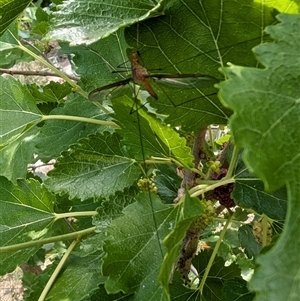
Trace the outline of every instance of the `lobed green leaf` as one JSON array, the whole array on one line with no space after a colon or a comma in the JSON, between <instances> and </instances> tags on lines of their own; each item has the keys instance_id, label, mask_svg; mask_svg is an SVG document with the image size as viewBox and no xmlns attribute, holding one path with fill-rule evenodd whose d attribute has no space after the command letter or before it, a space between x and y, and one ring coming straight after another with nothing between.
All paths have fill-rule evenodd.
<instances>
[{"instance_id":1,"label":"lobed green leaf","mask_svg":"<svg viewBox=\"0 0 300 301\"><path fill-rule=\"evenodd\" d=\"M300 75L300 60L292 58L300 51L300 41L298 33L300 29L300 15L279 15L278 19L282 22L275 26L266 29L275 38L274 42L261 45L255 49L261 59L266 65L265 69L258 69L233 66L223 70L230 80L220 85L223 102L235 111L230 122L235 143L244 149L244 159L247 165L264 183L267 190L276 190L286 185L288 200L288 208L284 230L274 247L268 252L257 258L258 267L250 283L250 288L257 292L257 301L270 300L297 300L299 295L299 266L297 262L298 258L294 255L300 247L298 226L300 222L299 206L300 192L299 180L300 176L299 152L300 138L298 130L300 123L299 81ZM278 60L279 55L282 60Z\"/></svg>"},{"instance_id":2,"label":"lobed green leaf","mask_svg":"<svg viewBox=\"0 0 300 301\"><path fill-rule=\"evenodd\" d=\"M83 200L90 198L107 198L119 191L123 191L127 187L131 186L138 177L141 171L134 161L127 156L126 152L120 143L120 137L116 134L111 134L106 132L102 135L92 135L87 138L80 139L78 143L74 145L67 151L62 153L62 156L58 159L54 169L49 173L49 177L46 182L50 189L58 193L67 193L72 198L77 197Z\"/></svg>"},{"instance_id":3,"label":"lobed green leaf","mask_svg":"<svg viewBox=\"0 0 300 301\"><path fill-rule=\"evenodd\" d=\"M21 83L9 75L7 78L0 77L0 114L1 118L0 127L0 145L4 145L13 141L23 135L26 128L34 125L41 121L42 116L35 104L35 102L30 93L26 87L20 84Z\"/></svg>"},{"instance_id":4,"label":"lobed green leaf","mask_svg":"<svg viewBox=\"0 0 300 301\"><path fill-rule=\"evenodd\" d=\"M116 122L121 124L120 134L124 137L124 143L129 149L130 154L137 160L144 160L153 157L161 157L167 159L174 159L179 162L184 166L191 169L194 166L190 148L186 146L186 141L184 138L180 137L178 133L170 127L166 125L152 115L147 113L143 108L135 109L134 103L129 98L123 97L120 99L113 100L113 106L115 113Z\"/></svg>"},{"instance_id":5,"label":"lobed green leaf","mask_svg":"<svg viewBox=\"0 0 300 301\"><path fill-rule=\"evenodd\" d=\"M31 2L30 0L25 1L21 0L4 0L0 2L0 36L2 35L7 28L23 11Z\"/></svg>"},{"instance_id":6,"label":"lobed green leaf","mask_svg":"<svg viewBox=\"0 0 300 301\"><path fill-rule=\"evenodd\" d=\"M156 281L163 258L164 252L161 245L161 240L172 230L173 221L177 213L176 207L169 205L163 205L157 197L153 194L141 193L137 198L137 202L128 206L123 212L124 216L118 218L111 223L108 233L109 237L105 242L104 249L107 254L104 258L102 270L104 275L108 277L105 283L105 287L108 293L116 293L122 291L127 293L138 292L139 296L144 296L139 300L151 300L152 295L161 296L156 300L165 300L165 294L161 286Z\"/></svg>"},{"instance_id":7,"label":"lobed green leaf","mask_svg":"<svg viewBox=\"0 0 300 301\"><path fill-rule=\"evenodd\" d=\"M18 185L13 184L3 177L0 177L0 205L1 209L0 218L0 225L1 247L28 242L47 236L51 233L51 226L54 221L55 216L53 211L53 207L55 199L53 195L49 193L47 189L38 182L34 180L27 181L23 180L18 181ZM11 272L18 265L20 265L27 261L40 247L35 248L30 248L7 253L0 252L0 274Z\"/></svg>"},{"instance_id":8,"label":"lobed green leaf","mask_svg":"<svg viewBox=\"0 0 300 301\"><path fill-rule=\"evenodd\" d=\"M177 208L179 212L175 227L168 235L164 240L164 244L167 250L166 254L163 261L158 279L164 288L167 293L169 290L169 283L173 268L174 264L176 265L176 260L179 256L179 252L182 246L182 242L186 234L186 232L196 218L203 213L204 209L200 202L198 198L192 198L187 194L182 202L178 203Z\"/></svg>"},{"instance_id":9,"label":"lobed green leaf","mask_svg":"<svg viewBox=\"0 0 300 301\"><path fill-rule=\"evenodd\" d=\"M97 288L99 284L104 282L105 278L101 276L100 268L101 264L101 259L103 252L99 251L98 253L91 254L85 257L81 257L73 255L69 259L65 266L64 272L57 280L47 296L47 300L62 300L67 298L70 300L80 300L84 297L89 295L92 290Z\"/></svg>"},{"instance_id":10,"label":"lobed green leaf","mask_svg":"<svg viewBox=\"0 0 300 301\"><path fill-rule=\"evenodd\" d=\"M88 1L81 1L77 3L68 0L59 5L58 6L58 11L54 14L55 18L53 22L54 27L52 31L49 35L54 40L58 39L71 42L73 45L86 43L90 44L115 32L121 27L127 26L142 20L148 17L160 14L165 2L169 2L164 0L156 1L152 1L148 0L144 2L127 0L121 2L119 1L112 0L108 2L97 2L91 3Z\"/></svg>"},{"instance_id":11,"label":"lobed green leaf","mask_svg":"<svg viewBox=\"0 0 300 301\"><path fill-rule=\"evenodd\" d=\"M68 149L70 145L77 142L81 138L87 137L89 135L97 132L112 131L108 126L104 126L93 124L87 122L73 121L67 120L67 115L68 116L77 116L102 120L108 120L108 116L101 111L89 101L81 99L74 99L66 102L63 107L57 107L50 112L50 115L66 115L66 120L47 120L42 128L40 135L35 140L38 155L40 159L46 161L59 156L61 152Z\"/></svg>"}]
</instances>

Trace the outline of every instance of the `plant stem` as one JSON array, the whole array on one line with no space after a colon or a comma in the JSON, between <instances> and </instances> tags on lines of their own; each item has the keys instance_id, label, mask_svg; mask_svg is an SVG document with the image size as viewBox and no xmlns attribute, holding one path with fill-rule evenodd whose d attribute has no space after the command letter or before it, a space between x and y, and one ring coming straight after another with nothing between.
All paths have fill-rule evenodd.
<instances>
[{"instance_id":1,"label":"plant stem","mask_svg":"<svg viewBox=\"0 0 300 301\"><path fill-rule=\"evenodd\" d=\"M196 186L191 189L190 188L189 194L190 192L191 197L195 197L205 193L206 192L213 190L218 187L221 186L236 182L234 178L226 179L225 180L225 176L222 180L216 181L215 182L217 183L210 185L206 185L206 187L203 186L203 184L199 185Z\"/></svg>"},{"instance_id":2,"label":"plant stem","mask_svg":"<svg viewBox=\"0 0 300 301\"><path fill-rule=\"evenodd\" d=\"M268 217L265 215L263 215L262 218L262 230L263 228L262 235L263 233L262 240L262 245L263 247L267 246L267 242L268 228L269 224L268 226Z\"/></svg>"},{"instance_id":3,"label":"plant stem","mask_svg":"<svg viewBox=\"0 0 300 301\"><path fill-rule=\"evenodd\" d=\"M80 240L80 238L77 238L72 242L63 256L60 261L50 278L47 283L43 291L38 300L39 301L44 301L48 293L56 279L62 268L69 256Z\"/></svg>"},{"instance_id":4,"label":"plant stem","mask_svg":"<svg viewBox=\"0 0 300 301\"><path fill-rule=\"evenodd\" d=\"M75 217L90 216L94 216L98 214L97 211L83 211L79 212L69 212L65 213L55 214L55 220L62 219L62 218Z\"/></svg>"},{"instance_id":5,"label":"plant stem","mask_svg":"<svg viewBox=\"0 0 300 301\"><path fill-rule=\"evenodd\" d=\"M23 249L35 247L41 245L58 241L60 241L80 238L87 235L94 233L96 229L96 227L92 227L87 229L71 233L61 235L47 238L39 240L26 242L24 243L17 244L3 247L0 248L0 254L4 253L17 251Z\"/></svg>"},{"instance_id":6,"label":"plant stem","mask_svg":"<svg viewBox=\"0 0 300 301\"><path fill-rule=\"evenodd\" d=\"M210 269L212 266L216 256L219 248L229 225L233 216L233 214L230 210L230 214L223 229L220 234L219 238L215 246L212 254L205 270L205 272L202 278L199 286L199 290L202 296L204 286L209 273Z\"/></svg>"},{"instance_id":7,"label":"plant stem","mask_svg":"<svg viewBox=\"0 0 300 301\"><path fill-rule=\"evenodd\" d=\"M120 128L116 123L109 121L100 120L96 119L82 117L78 116L62 115L42 115L42 120L40 121L51 120L67 120L83 122L91 123L101 125L110 126L120 129Z\"/></svg>"},{"instance_id":8,"label":"plant stem","mask_svg":"<svg viewBox=\"0 0 300 301\"><path fill-rule=\"evenodd\" d=\"M234 168L238 157L238 153L239 151L237 147L235 145L234 147L230 163L226 176L223 178L226 179L231 178L233 173Z\"/></svg>"},{"instance_id":9,"label":"plant stem","mask_svg":"<svg viewBox=\"0 0 300 301\"><path fill-rule=\"evenodd\" d=\"M208 129L209 136L211 147L212 153L214 149L214 144L212 132L211 126L209 126Z\"/></svg>"},{"instance_id":10,"label":"plant stem","mask_svg":"<svg viewBox=\"0 0 300 301\"><path fill-rule=\"evenodd\" d=\"M73 89L74 91L80 93L84 98L88 99L88 93L83 90L82 89L82 88L71 80L70 77L58 69L46 60L45 58L41 57L27 48L10 32L10 33L16 41L19 44L14 47L18 48L27 53L33 57L51 70L59 77L63 78ZM99 104L94 103L108 115L108 111L102 105L98 103Z\"/></svg>"},{"instance_id":11,"label":"plant stem","mask_svg":"<svg viewBox=\"0 0 300 301\"><path fill-rule=\"evenodd\" d=\"M27 53L43 64L55 73L60 77L64 79L73 89L75 91L82 95L84 98L88 98L87 94L86 92L82 90L82 88L75 83L64 73L48 62L43 58L33 52L24 46L16 39L18 45L17 47L23 51Z\"/></svg>"},{"instance_id":12,"label":"plant stem","mask_svg":"<svg viewBox=\"0 0 300 301\"><path fill-rule=\"evenodd\" d=\"M148 164L174 164L170 161L172 160L164 160L166 161L158 160L154 160L148 159L150 160L145 160L145 163Z\"/></svg>"}]
</instances>

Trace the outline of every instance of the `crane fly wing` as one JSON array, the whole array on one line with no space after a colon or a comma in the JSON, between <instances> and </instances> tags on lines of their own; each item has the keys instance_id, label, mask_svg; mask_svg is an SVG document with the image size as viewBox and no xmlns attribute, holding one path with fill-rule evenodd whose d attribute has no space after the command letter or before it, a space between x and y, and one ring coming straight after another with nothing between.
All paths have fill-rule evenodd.
<instances>
[{"instance_id":1,"label":"crane fly wing","mask_svg":"<svg viewBox=\"0 0 300 301\"><path fill-rule=\"evenodd\" d=\"M132 78L128 78L123 80L99 87L90 92L88 96L89 100L90 100L94 102L98 102L102 103L103 101L121 96L125 94L126 92L125 86L130 83L131 80L132 82Z\"/></svg>"},{"instance_id":2,"label":"crane fly wing","mask_svg":"<svg viewBox=\"0 0 300 301\"><path fill-rule=\"evenodd\" d=\"M198 88L202 88L211 87L216 83L220 82L220 80L212 76L203 74L152 74L150 77L159 84L166 86L177 88L187 89Z\"/></svg>"}]
</instances>

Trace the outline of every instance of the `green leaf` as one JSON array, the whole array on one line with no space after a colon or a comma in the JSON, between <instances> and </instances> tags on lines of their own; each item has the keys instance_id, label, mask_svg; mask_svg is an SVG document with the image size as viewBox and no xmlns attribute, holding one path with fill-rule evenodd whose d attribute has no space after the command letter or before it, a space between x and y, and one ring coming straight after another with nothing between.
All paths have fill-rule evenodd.
<instances>
[{"instance_id":1,"label":"green leaf","mask_svg":"<svg viewBox=\"0 0 300 301\"><path fill-rule=\"evenodd\" d=\"M92 135L87 138L80 139L78 143L74 145L67 151L62 153L62 156L58 159L54 170L49 173L49 179L46 180L46 184L57 193L68 193L71 198L77 197L83 200L90 198L96 198L101 197L106 198L114 194L119 191L123 191L127 187L131 186L138 177L141 171L139 167L135 165L135 161L127 157L126 153L120 144L120 137L116 134L111 134L106 132L102 135Z\"/></svg>"},{"instance_id":2,"label":"green leaf","mask_svg":"<svg viewBox=\"0 0 300 301\"><path fill-rule=\"evenodd\" d=\"M150 123L149 124L152 130L159 139L168 149L170 155L168 156L173 158L187 168L194 168L194 158L191 153L191 149L186 146L186 142L185 138L181 137L175 130L161 122L160 120L155 118L141 109L137 112Z\"/></svg>"},{"instance_id":3,"label":"green leaf","mask_svg":"<svg viewBox=\"0 0 300 301\"><path fill-rule=\"evenodd\" d=\"M231 196L234 200L236 205L256 211L259 214L265 214L269 217L273 219L280 220L284 220L286 214L287 206L287 202L286 189L282 188L273 193L269 193L264 191L264 187L262 181L252 176L251 178L237 178L235 184L234 189Z\"/></svg>"},{"instance_id":4,"label":"green leaf","mask_svg":"<svg viewBox=\"0 0 300 301\"><path fill-rule=\"evenodd\" d=\"M300 40L298 34L299 26L299 16L287 16L281 15L282 20L286 21L286 25L280 24L277 28L280 39L273 43L266 43L257 48L266 55L274 57L274 67L271 65L264 69L257 69L234 66L224 69L225 74L229 77L229 80L220 85L221 89L221 95L225 103L232 108L235 112L230 122L232 128L234 140L238 146L244 148L244 158L246 163L264 182L267 189L274 190L286 184L293 170L298 170L297 161L299 157L298 147L300 143L300 137L297 130L300 124L299 115L298 89L300 70L300 63L293 58L299 49ZM281 56L289 56L291 60L285 59L277 67L278 47L286 54ZM248 112L256 107L255 118ZM278 149L278 145L284 145L289 144L289 148ZM289 24L298 28L283 28ZM293 47L289 46L293 40Z\"/></svg>"},{"instance_id":5,"label":"green leaf","mask_svg":"<svg viewBox=\"0 0 300 301\"><path fill-rule=\"evenodd\" d=\"M47 284L47 283L58 264L58 260L54 261L53 261L51 265L49 265L37 275L34 274L28 271L23 271L22 283L25 290L23 296L24 300L29 301L34 301L38 300L43 290L43 289Z\"/></svg>"},{"instance_id":6,"label":"green leaf","mask_svg":"<svg viewBox=\"0 0 300 301\"><path fill-rule=\"evenodd\" d=\"M60 107L53 109L50 113L50 115L66 115L66 120L48 120L42 128L41 133L35 140L38 154L40 159L47 161L54 157L58 157L62 151L67 150L71 144L76 143L81 138L86 137L90 134L98 132L111 131L111 129L107 126L102 126L85 122L67 120L67 116L79 116L93 119L106 120L109 118L93 104L87 100L79 98L65 103L64 107Z\"/></svg>"},{"instance_id":7,"label":"green leaf","mask_svg":"<svg viewBox=\"0 0 300 301\"><path fill-rule=\"evenodd\" d=\"M287 184L288 208L285 226L280 238L272 249L257 258L258 267L250 283L250 288L258 293L255 301L272 300L297 300L299 295L299 270L298 259L295 255L300 247L300 241L294 238L299 236L300 213L299 206L300 193L299 182L300 175L299 152L300 138L298 130L300 126L299 93L300 61L296 58L300 50L299 28L300 20L300 15L279 15L278 19L282 22L277 25L266 29L276 40L272 43L263 44L254 50L265 65L265 69L258 69L233 66L224 70L229 80L220 85L223 101L235 111L230 123L235 143L244 149L244 158L246 163L253 171L264 182L266 189L275 190ZM280 55L281 61L277 60Z\"/></svg>"},{"instance_id":8,"label":"green leaf","mask_svg":"<svg viewBox=\"0 0 300 301\"><path fill-rule=\"evenodd\" d=\"M96 2L92 4L87 1L83 1L76 3L70 0L68 0L57 6L58 11L54 13L54 28L49 36L54 40L62 40L71 42L71 45L82 44L86 43L90 44L102 38L106 37L110 34L116 31L121 27L127 26L143 19L163 13L158 11L162 9L166 0L154 1L147 0L142 2L138 1L126 0L120 3L119 1L100 2Z\"/></svg>"},{"instance_id":9,"label":"green leaf","mask_svg":"<svg viewBox=\"0 0 300 301\"><path fill-rule=\"evenodd\" d=\"M22 85L16 80L10 76L5 78L0 77L0 100L1 98L0 107L0 145L4 145L8 143L13 141L18 138L26 132L26 128L38 123L42 118L41 114L37 108L34 100L26 87Z\"/></svg>"},{"instance_id":10,"label":"green leaf","mask_svg":"<svg viewBox=\"0 0 300 301\"><path fill-rule=\"evenodd\" d=\"M27 181L25 180L18 180L18 185L13 184L3 177L0 177L0 192L1 200L8 203L13 203L21 205L23 204L41 211L54 213L53 208L55 201L55 197L44 187L46 186L41 186L39 182L33 179Z\"/></svg>"},{"instance_id":11,"label":"green leaf","mask_svg":"<svg viewBox=\"0 0 300 301\"><path fill-rule=\"evenodd\" d=\"M182 246L182 242L186 234L186 232L191 225L194 220L203 212L203 207L200 202L198 198L192 198L187 194L182 202L181 202L176 205L179 215L174 228L164 240L164 244L167 250L164 260L161 267L159 277L159 281L167 292L169 291L169 286L170 276L172 272L173 266L176 262L177 257L178 258L180 250Z\"/></svg>"},{"instance_id":12,"label":"green leaf","mask_svg":"<svg viewBox=\"0 0 300 301\"><path fill-rule=\"evenodd\" d=\"M27 181L23 180L18 181L18 185L14 185L2 176L0 179L0 205L1 209L0 214L0 225L1 247L27 242L49 235L50 231L50 227L54 220L55 216L53 210L55 199L53 195L49 193L47 189L38 182L34 180ZM27 261L40 247L35 248L30 248L7 253L0 252L0 273L3 274L11 271L17 266Z\"/></svg>"},{"instance_id":13,"label":"green leaf","mask_svg":"<svg viewBox=\"0 0 300 301\"><path fill-rule=\"evenodd\" d=\"M77 252L78 256L83 257L85 257L101 250L102 252L102 248L103 242L106 237L104 231L92 235L85 238L80 242L80 251Z\"/></svg>"},{"instance_id":14,"label":"green leaf","mask_svg":"<svg viewBox=\"0 0 300 301\"><path fill-rule=\"evenodd\" d=\"M11 23L9 27L0 38L0 57L1 55L0 66L3 68L10 68L18 62L21 62L33 60L29 56L20 49L18 48L18 44L16 44L16 41L14 37L18 36L18 23L16 19L15 21Z\"/></svg>"},{"instance_id":15,"label":"green leaf","mask_svg":"<svg viewBox=\"0 0 300 301\"><path fill-rule=\"evenodd\" d=\"M151 19L140 23L138 27L139 32L137 36L136 27L131 26L126 33L127 40L131 46L140 48L143 65L149 70L161 69L163 73L195 73L206 74L222 79L218 67L226 65L228 61L253 66L257 63L254 57L249 55L252 47L265 39L262 35L262 17L264 24L270 24L275 21L272 16L270 7L253 2L249 4L247 0L232 2L217 1L201 2L194 0L184 4L180 1L176 1L170 9L165 11L165 15L155 19ZM231 112L220 103L216 95L204 96L212 93L216 93L216 89L211 88L205 89L195 89L187 90L171 88L159 87L159 80L154 86L158 94L158 101L150 100L152 107L157 108L159 113L170 116L165 121L175 126L179 125L189 130L196 131L209 124L226 124ZM162 33L168 33L168 38ZM192 15L192 11L198 13ZM252 31L248 30L251 25Z\"/></svg>"},{"instance_id":16,"label":"green leaf","mask_svg":"<svg viewBox=\"0 0 300 301\"><path fill-rule=\"evenodd\" d=\"M85 257L79 257L74 255L70 257L66 264L64 272L60 276L57 280L47 296L47 300L79 300L85 296L89 294L92 289L96 289L99 284L104 282L105 278L101 274L100 270L101 264L101 258L103 253L102 251L97 254L89 255Z\"/></svg>"},{"instance_id":17,"label":"green leaf","mask_svg":"<svg viewBox=\"0 0 300 301\"><path fill-rule=\"evenodd\" d=\"M31 2L30 0L2 0L0 3L0 36L3 34L6 29L18 16Z\"/></svg>"},{"instance_id":18,"label":"green leaf","mask_svg":"<svg viewBox=\"0 0 300 301\"><path fill-rule=\"evenodd\" d=\"M59 102L63 101L63 98L69 94L72 90L69 84L67 83L63 83L63 84L56 82L51 81L50 83L42 87L35 84L32 85L28 87L37 104L47 102Z\"/></svg>"},{"instance_id":19,"label":"green leaf","mask_svg":"<svg viewBox=\"0 0 300 301\"><path fill-rule=\"evenodd\" d=\"M287 207L287 198L285 186L275 192L271 193L265 191L264 188L263 182L254 176L245 165L241 159L240 155L235 172L235 179L236 179L233 192L232 192L231 196L234 200L236 205L254 210L259 214L266 214L270 218L277 220L284 220L286 215Z\"/></svg>"},{"instance_id":20,"label":"green leaf","mask_svg":"<svg viewBox=\"0 0 300 301\"><path fill-rule=\"evenodd\" d=\"M234 278L236 279L229 280L225 282L223 290L223 294L222 301L252 301L254 298L254 294L250 292L249 291L247 287L247 283L244 279Z\"/></svg>"},{"instance_id":21,"label":"green leaf","mask_svg":"<svg viewBox=\"0 0 300 301\"><path fill-rule=\"evenodd\" d=\"M155 195L151 194L142 193L137 197L137 202L125 208L123 212L124 216L118 218L111 223L108 233L109 237L104 246L105 253L107 253L103 260L102 270L104 275L109 277L105 284L106 289L110 294L122 291L128 293L138 291L141 300L152 300L151 295L156 295L158 300L167 300L163 291L156 280L164 256L160 240L164 238L170 231L177 211L173 205L163 205Z\"/></svg>"},{"instance_id":22,"label":"green leaf","mask_svg":"<svg viewBox=\"0 0 300 301\"><path fill-rule=\"evenodd\" d=\"M236 277L240 278L240 270L237 265L233 263L229 266L225 266L225 261L217 256L210 270L210 272L205 284L202 296L198 289L190 289L182 286L182 281L179 276L178 272L175 273L173 282L170 284L171 300L176 300L183 301L188 300L211 301L223 301L223 288L225 283L230 280ZM201 279L207 267L212 251L201 251L198 256L194 257L193 264L199 274L199 279Z\"/></svg>"},{"instance_id":23,"label":"green leaf","mask_svg":"<svg viewBox=\"0 0 300 301\"><path fill-rule=\"evenodd\" d=\"M154 180L155 184L158 189L158 194L164 203L173 203L174 199L178 196L178 187L180 187L182 180L176 173L176 169L175 166L171 165L159 165L161 166L157 166L158 170L157 175Z\"/></svg>"},{"instance_id":24,"label":"green leaf","mask_svg":"<svg viewBox=\"0 0 300 301\"><path fill-rule=\"evenodd\" d=\"M236 221L240 221L244 222L248 220L249 216L247 215L249 214L248 210L243 209L239 207L238 206L235 210L233 218Z\"/></svg>"},{"instance_id":25,"label":"green leaf","mask_svg":"<svg viewBox=\"0 0 300 301\"><path fill-rule=\"evenodd\" d=\"M101 205L97 209L97 215L93 217L93 223L97 228L97 232L104 232L109 225L112 220L122 215L123 209L135 201L136 195L140 192L136 187L131 187L121 192L118 192L114 195L107 199L102 200Z\"/></svg>"},{"instance_id":26,"label":"green leaf","mask_svg":"<svg viewBox=\"0 0 300 301\"><path fill-rule=\"evenodd\" d=\"M244 225L238 229L238 234L241 245L242 249L243 247L245 251L245 253L248 257L249 258L254 257L258 255L262 249L262 246L256 241L252 231L252 227L249 225Z\"/></svg>"},{"instance_id":27,"label":"green leaf","mask_svg":"<svg viewBox=\"0 0 300 301\"><path fill-rule=\"evenodd\" d=\"M90 295L90 296L82 300L83 301L100 301L98 300L105 301L133 301L134 299L133 295L124 295L123 293L113 294L107 294L104 285L100 284L97 291L93 291Z\"/></svg>"},{"instance_id":28,"label":"green leaf","mask_svg":"<svg viewBox=\"0 0 300 301\"><path fill-rule=\"evenodd\" d=\"M121 124L120 134L124 137L124 143L129 147L129 151L134 158L140 160L144 160L150 158L151 156L162 157L167 159L172 158L179 162L184 166L188 168L193 168L194 166L190 148L186 146L186 141L184 138L180 137L178 133L170 127L166 125L152 115L148 113L143 108L139 108L136 112L130 113L134 104L128 97L124 96L124 97L113 100L113 106L115 113L116 122Z\"/></svg>"},{"instance_id":29,"label":"green leaf","mask_svg":"<svg viewBox=\"0 0 300 301\"><path fill-rule=\"evenodd\" d=\"M84 85L86 91L90 91L98 87L123 79L126 74L117 74L112 72L117 70L119 65L125 62L128 62L128 58L126 52L127 44L124 37L124 29L122 28L110 36L91 45L87 46L78 46L70 47L63 43L61 51L66 54L74 54L75 56L72 60L77 67L76 71L80 76L80 80ZM130 66L127 64L121 66L123 67L127 65L129 70Z\"/></svg>"},{"instance_id":30,"label":"green leaf","mask_svg":"<svg viewBox=\"0 0 300 301\"><path fill-rule=\"evenodd\" d=\"M36 23L37 22L31 30L31 33L37 34L38 35L43 36L48 32L50 25L49 23L50 19L49 11L48 13L40 7L37 7L35 15L36 19Z\"/></svg>"},{"instance_id":31,"label":"green leaf","mask_svg":"<svg viewBox=\"0 0 300 301\"><path fill-rule=\"evenodd\" d=\"M34 139L39 133L39 128L32 128L23 136L19 136L17 139L0 149L0 175L4 176L15 184L18 178L25 178L27 173L27 165L34 161L35 146Z\"/></svg>"}]
</instances>

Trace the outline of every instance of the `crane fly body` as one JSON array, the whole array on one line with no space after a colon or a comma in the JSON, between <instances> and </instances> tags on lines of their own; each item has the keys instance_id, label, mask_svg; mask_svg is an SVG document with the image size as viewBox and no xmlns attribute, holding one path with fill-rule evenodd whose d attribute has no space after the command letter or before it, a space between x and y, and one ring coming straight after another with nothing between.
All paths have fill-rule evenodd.
<instances>
[{"instance_id":1,"label":"crane fly body","mask_svg":"<svg viewBox=\"0 0 300 301\"><path fill-rule=\"evenodd\" d=\"M131 67L132 77L133 81L139 85L142 85L146 90L153 98L157 100L158 98L157 94L156 94L151 85L150 80L150 75L145 67L141 66L139 62L138 55L136 51L132 51L131 62Z\"/></svg>"}]
</instances>

